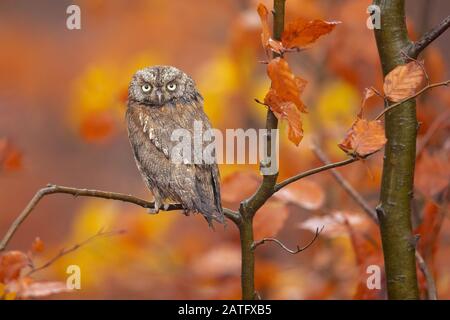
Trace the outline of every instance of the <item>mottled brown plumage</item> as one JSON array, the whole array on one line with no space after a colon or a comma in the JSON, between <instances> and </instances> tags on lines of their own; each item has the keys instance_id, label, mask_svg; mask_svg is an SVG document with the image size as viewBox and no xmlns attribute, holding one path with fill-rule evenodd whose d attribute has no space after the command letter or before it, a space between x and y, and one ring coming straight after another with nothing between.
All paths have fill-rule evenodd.
<instances>
[{"instance_id":1,"label":"mottled brown plumage","mask_svg":"<svg viewBox=\"0 0 450 320\"><path fill-rule=\"evenodd\" d=\"M170 140L174 129L187 129L193 136L194 130L194 121L201 121L203 131L212 127L203 109L203 99L196 89L194 81L187 75L178 69L170 66L154 66L139 71L134 75L129 87L128 106L126 114L128 129L128 134L138 168L146 184L153 194L155 199L155 208L152 212L157 213L159 209L170 203L181 203L187 212L201 212L211 226L213 220L224 222L220 197L219 172L216 163L200 163L196 164L192 162L176 163L171 157L173 148L179 142ZM203 142L203 148L208 144Z\"/></svg>"}]
</instances>

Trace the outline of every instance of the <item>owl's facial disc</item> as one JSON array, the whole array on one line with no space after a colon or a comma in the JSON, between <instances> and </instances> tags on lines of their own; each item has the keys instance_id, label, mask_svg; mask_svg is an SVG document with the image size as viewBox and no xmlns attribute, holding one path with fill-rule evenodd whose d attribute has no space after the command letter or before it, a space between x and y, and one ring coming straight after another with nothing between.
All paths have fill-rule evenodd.
<instances>
[{"instance_id":1,"label":"owl's facial disc","mask_svg":"<svg viewBox=\"0 0 450 320\"><path fill-rule=\"evenodd\" d=\"M171 66L155 66L151 67L145 68L136 72L129 87L129 95L130 99L150 107L159 107L167 104L178 105L179 100L183 103L190 99L197 99L199 95L196 89L193 81L190 77L180 70Z\"/></svg>"}]
</instances>

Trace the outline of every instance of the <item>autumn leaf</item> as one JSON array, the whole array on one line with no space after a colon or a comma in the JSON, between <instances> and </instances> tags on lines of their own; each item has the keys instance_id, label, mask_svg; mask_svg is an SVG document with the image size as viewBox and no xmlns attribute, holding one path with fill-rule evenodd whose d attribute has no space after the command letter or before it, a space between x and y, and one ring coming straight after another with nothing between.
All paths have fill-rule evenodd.
<instances>
[{"instance_id":1,"label":"autumn leaf","mask_svg":"<svg viewBox=\"0 0 450 320\"><path fill-rule=\"evenodd\" d=\"M0 141L0 169L7 171L14 171L22 169L22 154L7 138L2 138Z\"/></svg>"},{"instance_id":2,"label":"autumn leaf","mask_svg":"<svg viewBox=\"0 0 450 320\"><path fill-rule=\"evenodd\" d=\"M22 269L28 266L29 260L26 254L20 251L7 251L0 256L0 283L6 283L9 281L19 278Z\"/></svg>"},{"instance_id":3,"label":"autumn leaf","mask_svg":"<svg viewBox=\"0 0 450 320\"><path fill-rule=\"evenodd\" d=\"M315 19L317 20L308 21L301 19L297 19L287 25L282 35L282 42L284 47L289 48L297 47L300 48L307 46L313 43L320 37L329 33L334 29L336 25L342 23L338 21L333 21L329 22L321 20Z\"/></svg>"},{"instance_id":4,"label":"autumn leaf","mask_svg":"<svg viewBox=\"0 0 450 320\"><path fill-rule=\"evenodd\" d=\"M36 237L32 244L32 250L35 252L40 252L44 251L45 246L43 241L38 237Z\"/></svg>"},{"instance_id":5,"label":"autumn leaf","mask_svg":"<svg viewBox=\"0 0 450 320\"><path fill-rule=\"evenodd\" d=\"M289 210L285 203L281 201L273 200L269 200L258 212L254 219L254 235L255 239L260 239L266 237L272 237L276 236L278 232L282 229L287 219L289 214Z\"/></svg>"},{"instance_id":6,"label":"autumn leaf","mask_svg":"<svg viewBox=\"0 0 450 320\"><path fill-rule=\"evenodd\" d=\"M398 66L386 75L384 82L383 88L385 95L390 101L397 102L401 101L409 97L414 94L424 81L425 75L423 67L418 61L412 61L406 64Z\"/></svg>"},{"instance_id":7,"label":"autumn leaf","mask_svg":"<svg viewBox=\"0 0 450 320\"><path fill-rule=\"evenodd\" d=\"M310 210L316 210L322 207L325 201L325 193L323 189L320 185L313 181L309 180L302 180L295 183L290 184L279 191L275 195L276 198L295 204L305 209Z\"/></svg>"},{"instance_id":8,"label":"autumn leaf","mask_svg":"<svg viewBox=\"0 0 450 320\"><path fill-rule=\"evenodd\" d=\"M345 138L338 146L345 152L351 155L359 157L364 157L373 153L381 149L387 141L381 121L378 120L370 121L364 119L358 118L354 123L351 129L347 133Z\"/></svg>"},{"instance_id":9,"label":"autumn leaf","mask_svg":"<svg viewBox=\"0 0 450 320\"><path fill-rule=\"evenodd\" d=\"M264 4L260 3L258 6L257 11L261 21L262 32L261 35L261 39L263 47L268 47L268 44L271 37L271 33L268 21L268 10L266 6Z\"/></svg>"},{"instance_id":10,"label":"autumn leaf","mask_svg":"<svg viewBox=\"0 0 450 320\"><path fill-rule=\"evenodd\" d=\"M275 40L271 38L271 33L269 24L268 19L268 9L263 4L259 4L257 10L259 17L260 17L262 30L261 36L261 40L262 44L265 49L269 49L273 51L278 53L282 53L284 50L283 44L279 41Z\"/></svg>"},{"instance_id":11,"label":"autumn leaf","mask_svg":"<svg viewBox=\"0 0 450 320\"><path fill-rule=\"evenodd\" d=\"M89 142L99 142L103 141L111 135L114 130L114 120L111 114L107 112L97 112L86 116L82 121L80 128L80 132L83 138Z\"/></svg>"},{"instance_id":12,"label":"autumn leaf","mask_svg":"<svg viewBox=\"0 0 450 320\"><path fill-rule=\"evenodd\" d=\"M275 58L268 64L268 74L271 80L271 87L264 99L265 104L268 105L278 118L287 120L289 126L288 129L288 137L294 144L298 145L303 137L302 121L301 120L300 112L306 112L306 108L301 99L301 95L308 81L294 75L290 69L287 61L281 58Z\"/></svg>"},{"instance_id":13,"label":"autumn leaf","mask_svg":"<svg viewBox=\"0 0 450 320\"><path fill-rule=\"evenodd\" d=\"M292 72L286 60L282 58L278 57L269 62L267 69L268 75L271 80L271 89L275 90L272 93L282 102L293 102L301 112L306 112L306 108L301 99L301 95L308 81L295 76ZM275 111L278 106L273 106Z\"/></svg>"}]
</instances>

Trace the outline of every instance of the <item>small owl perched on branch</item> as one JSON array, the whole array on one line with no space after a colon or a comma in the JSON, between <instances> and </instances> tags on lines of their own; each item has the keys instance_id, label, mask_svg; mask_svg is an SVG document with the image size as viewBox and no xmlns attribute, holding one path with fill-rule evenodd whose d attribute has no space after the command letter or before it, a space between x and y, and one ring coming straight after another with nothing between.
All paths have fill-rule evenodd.
<instances>
[{"instance_id":1,"label":"small owl perched on branch","mask_svg":"<svg viewBox=\"0 0 450 320\"><path fill-rule=\"evenodd\" d=\"M134 75L129 86L128 105L126 116L129 138L138 168L146 184L154 195L155 207L150 213L157 213L160 208L167 208L168 203L180 203L186 212L200 212L206 219L211 227L213 219L222 223L224 219L221 204L218 166L215 162L174 161L171 154L179 141L173 141L172 135L175 130L184 129L194 137L194 122L201 124L203 131L210 129L211 125L203 109L203 98L197 90L194 81L186 74L173 66L154 66L137 71Z\"/></svg>"}]
</instances>

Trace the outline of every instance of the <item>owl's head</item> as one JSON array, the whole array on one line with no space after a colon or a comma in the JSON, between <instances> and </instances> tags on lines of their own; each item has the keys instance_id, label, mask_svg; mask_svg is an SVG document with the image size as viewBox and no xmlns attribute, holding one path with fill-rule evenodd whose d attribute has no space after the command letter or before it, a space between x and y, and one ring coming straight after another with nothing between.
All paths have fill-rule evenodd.
<instances>
[{"instance_id":1,"label":"owl's head","mask_svg":"<svg viewBox=\"0 0 450 320\"><path fill-rule=\"evenodd\" d=\"M153 107L157 107L169 104L175 104L179 102L186 103L193 99L197 100L202 98L196 89L194 81L186 74L180 70L172 66L154 66L145 68L136 72L133 76L132 80L129 86L129 100L133 101Z\"/></svg>"}]
</instances>

